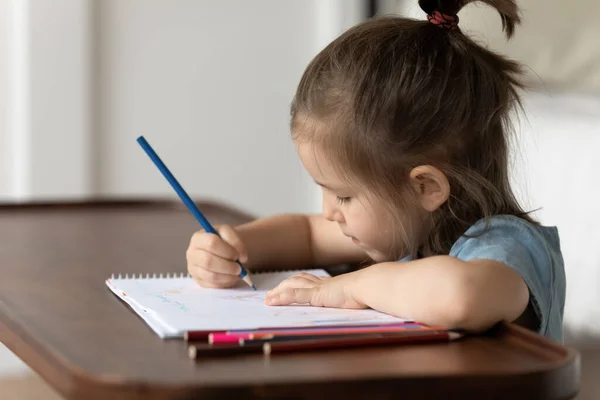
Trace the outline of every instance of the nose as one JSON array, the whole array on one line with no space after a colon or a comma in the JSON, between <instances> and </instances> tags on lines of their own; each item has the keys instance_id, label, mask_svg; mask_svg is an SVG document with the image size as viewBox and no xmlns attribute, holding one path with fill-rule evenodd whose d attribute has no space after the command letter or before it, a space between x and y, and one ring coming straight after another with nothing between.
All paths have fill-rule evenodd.
<instances>
[{"instance_id":1,"label":"nose","mask_svg":"<svg viewBox=\"0 0 600 400\"><path fill-rule=\"evenodd\" d=\"M344 218L335 200L336 199L329 199L323 194L323 198L322 213L324 218L330 221L335 222L342 223L344 222Z\"/></svg>"}]
</instances>

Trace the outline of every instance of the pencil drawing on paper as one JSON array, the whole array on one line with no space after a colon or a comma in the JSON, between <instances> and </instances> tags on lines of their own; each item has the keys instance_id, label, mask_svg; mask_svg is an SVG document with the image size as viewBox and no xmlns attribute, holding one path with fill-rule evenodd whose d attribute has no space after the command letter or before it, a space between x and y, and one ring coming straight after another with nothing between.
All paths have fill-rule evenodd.
<instances>
[{"instance_id":1,"label":"pencil drawing on paper","mask_svg":"<svg viewBox=\"0 0 600 400\"><path fill-rule=\"evenodd\" d=\"M223 300L241 301L248 302L263 302L264 300L264 295L260 293L247 293L243 294L230 294L220 295L216 296Z\"/></svg>"},{"instance_id":2,"label":"pencil drawing on paper","mask_svg":"<svg viewBox=\"0 0 600 400\"><path fill-rule=\"evenodd\" d=\"M165 303L167 303L176 306L180 311L188 313L187 312L189 311L187 307L181 303L177 301L170 299L163 295L157 293L156 297L163 301Z\"/></svg>"}]
</instances>

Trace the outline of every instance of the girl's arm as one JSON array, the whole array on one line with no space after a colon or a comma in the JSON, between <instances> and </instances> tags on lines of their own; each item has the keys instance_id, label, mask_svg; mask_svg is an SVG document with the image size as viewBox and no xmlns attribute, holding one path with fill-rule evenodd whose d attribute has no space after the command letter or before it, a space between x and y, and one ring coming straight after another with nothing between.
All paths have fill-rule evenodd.
<instances>
[{"instance_id":1,"label":"girl's arm","mask_svg":"<svg viewBox=\"0 0 600 400\"><path fill-rule=\"evenodd\" d=\"M321 278L306 274L300 274L286 280L268 293L265 301L267 305L308 304L315 306L350 308L371 308L403 318L410 318L428 325L440 326L451 329L458 328L474 331L485 330L501 320L514 321L525 311L529 300L528 288L517 272L499 262L481 259L466 262L450 256L436 256L414 261L401 263L393 262L380 263L361 270L331 278Z\"/></svg>"},{"instance_id":2,"label":"girl's arm","mask_svg":"<svg viewBox=\"0 0 600 400\"><path fill-rule=\"evenodd\" d=\"M245 245L248 252L248 261L245 265L251 268L255 267L274 268L305 268L313 266L323 266L347 263L359 263L368 259L367 255L347 237L343 235L337 223L328 221L320 215L291 215L287 214L259 219L235 228Z\"/></svg>"},{"instance_id":3,"label":"girl's arm","mask_svg":"<svg viewBox=\"0 0 600 400\"><path fill-rule=\"evenodd\" d=\"M484 330L499 321L514 321L525 311L529 301L529 290L520 275L511 268L501 263L485 259L465 261L449 256L436 256L404 263L391 262L378 264L357 272L351 283L350 294L354 300L371 308L397 316L411 318L426 324L432 324L475 331Z\"/></svg>"}]
</instances>

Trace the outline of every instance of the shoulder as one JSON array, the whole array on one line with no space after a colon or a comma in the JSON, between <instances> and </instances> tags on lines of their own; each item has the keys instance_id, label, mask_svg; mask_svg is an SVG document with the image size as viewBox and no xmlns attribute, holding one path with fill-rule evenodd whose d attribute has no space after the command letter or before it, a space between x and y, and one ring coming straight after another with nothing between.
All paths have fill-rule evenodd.
<instances>
[{"instance_id":1,"label":"shoulder","mask_svg":"<svg viewBox=\"0 0 600 400\"><path fill-rule=\"evenodd\" d=\"M535 280L540 288L551 287L559 282L562 287L565 280L564 265L557 228L535 224L514 216L504 215L499 215L479 221L472 226L455 242L450 251L449 255L465 261L480 259L488 259L500 262L518 271L530 287Z\"/></svg>"},{"instance_id":2,"label":"shoulder","mask_svg":"<svg viewBox=\"0 0 600 400\"><path fill-rule=\"evenodd\" d=\"M449 254L459 258L468 257L470 253L478 253L482 250L497 251L510 251L516 248L523 250L535 259L553 257L560 255L560 241L557 228L552 226L545 226L533 223L518 217L510 215L499 215L479 220L468 229L453 245Z\"/></svg>"}]
</instances>

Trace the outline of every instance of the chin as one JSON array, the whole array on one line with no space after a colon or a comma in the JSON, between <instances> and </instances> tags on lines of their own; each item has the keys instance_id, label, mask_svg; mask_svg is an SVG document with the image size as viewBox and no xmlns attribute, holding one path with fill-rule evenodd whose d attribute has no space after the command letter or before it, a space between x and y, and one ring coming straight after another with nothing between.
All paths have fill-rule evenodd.
<instances>
[{"instance_id":1,"label":"chin","mask_svg":"<svg viewBox=\"0 0 600 400\"><path fill-rule=\"evenodd\" d=\"M367 250L366 252L369 257L376 263L387 262L385 261L390 261L390 257L376 250Z\"/></svg>"}]
</instances>

